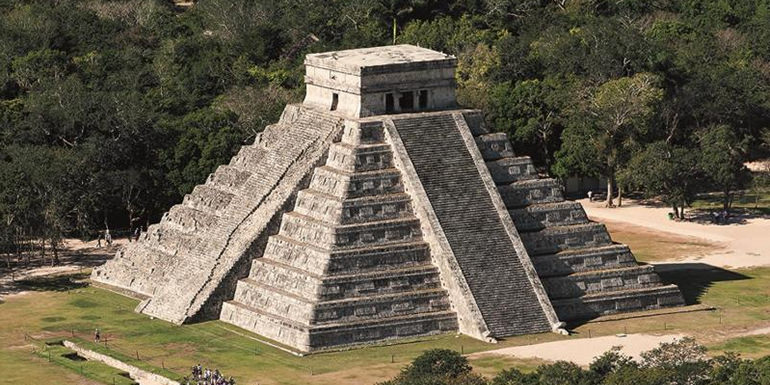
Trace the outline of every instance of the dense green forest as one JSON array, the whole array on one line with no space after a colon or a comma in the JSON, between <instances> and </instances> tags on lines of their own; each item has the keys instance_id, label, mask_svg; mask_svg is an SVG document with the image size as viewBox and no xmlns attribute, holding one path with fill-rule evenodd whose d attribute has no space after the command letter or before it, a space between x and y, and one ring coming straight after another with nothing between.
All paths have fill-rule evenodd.
<instances>
[{"instance_id":1,"label":"dense green forest","mask_svg":"<svg viewBox=\"0 0 770 385\"><path fill-rule=\"evenodd\" d=\"M289 0L199 0L193 7L177 8L168 0L0 0L0 220L0 243L8 253L43 241L54 247L65 236L93 237L101 229L129 229L158 220L162 213L277 118L285 104L302 100L302 60L305 53L407 42L457 55L458 98L463 105L485 110L490 128L510 133L518 153L532 156L538 165L560 177L578 175L607 177L613 185L659 197L678 211L702 191L723 192L726 208L734 191L750 186L751 179L742 162L768 155L770 117L770 0Z\"/></svg>"},{"instance_id":2,"label":"dense green forest","mask_svg":"<svg viewBox=\"0 0 770 385\"><path fill-rule=\"evenodd\" d=\"M595 358L586 370L571 362L562 361L540 365L533 372L524 373L514 368L502 371L493 378L488 379L474 372L467 359L459 353L451 350L437 349L427 351L417 358L394 378L378 385L670 385L763 385L770 382L770 356L754 360L743 359L731 353L710 358L706 355L706 349L688 337L671 343L664 343L652 350L642 353L640 359L633 360L615 348Z\"/></svg>"}]
</instances>

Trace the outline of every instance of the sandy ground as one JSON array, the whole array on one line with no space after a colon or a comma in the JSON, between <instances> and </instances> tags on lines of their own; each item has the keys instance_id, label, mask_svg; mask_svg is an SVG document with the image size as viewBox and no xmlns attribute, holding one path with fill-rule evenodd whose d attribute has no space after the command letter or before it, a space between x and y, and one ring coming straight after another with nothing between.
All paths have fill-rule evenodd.
<instances>
[{"instance_id":1,"label":"sandy ground","mask_svg":"<svg viewBox=\"0 0 770 385\"><path fill-rule=\"evenodd\" d=\"M111 257L126 240L122 239L115 240L111 247L96 248L96 241L86 242L75 239L68 239L64 241L65 250L60 253L60 264L56 266L49 266L50 261L33 258L31 266L21 266L11 271L3 268L6 266L0 266L0 300L11 295L21 295L26 294L15 285L15 281L48 275L72 272L103 264L107 258Z\"/></svg>"},{"instance_id":2,"label":"sandy ground","mask_svg":"<svg viewBox=\"0 0 770 385\"><path fill-rule=\"evenodd\" d=\"M639 359L641 353L655 348L661 343L669 343L683 337L683 334L665 335L635 334L625 335L618 335L589 338L581 338L572 340L551 342L531 345L511 347L490 351L475 353L468 358L476 358L487 355L503 355L521 358L538 358L550 361L556 361L560 360L573 362L578 365L585 366L589 365L593 359L616 346L621 347L622 353L635 359Z\"/></svg>"},{"instance_id":3,"label":"sandy ground","mask_svg":"<svg viewBox=\"0 0 770 385\"><path fill-rule=\"evenodd\" d=\"M667 215L671 210L665 207L654 207L641 205L633 201L625 200L622 208L607 208L603 206L603 202L589 202L585 199L580 201L589 217L593 220L600 222L604 220L629 223L635 225L683 236L696 237L710 242L717 243L722 247L711 254L694 256L687 258L655 263L670 263L697 262L724 268L740 268L770 265L770 218L752 217L739 218L731 224L719 225L694 221L677 221L669 220Z\"/></svg>"}]
</instances>

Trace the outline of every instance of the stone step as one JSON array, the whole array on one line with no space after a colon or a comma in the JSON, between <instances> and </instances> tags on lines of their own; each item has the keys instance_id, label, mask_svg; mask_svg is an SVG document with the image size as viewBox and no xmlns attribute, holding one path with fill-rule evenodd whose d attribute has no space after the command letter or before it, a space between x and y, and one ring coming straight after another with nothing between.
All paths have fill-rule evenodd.
<instances>
[{"instance_id":1,"label":"stone step","mask_svg":"<svg viewBox=\"0 0 770 385\"><path fill-rule=\"evenodd\" d=\"M197 210L208 212L214 215L221 216L225 211L235 196L233 193L221 189L214 185L205 184L196 186L191 193L185 196L182 204Z\"/></svg>"},{"instance_id":2,"label":"stone step","mask_svg":"<svg viewBox=\"0 0 770 385\"><path fill-rule=\"evenodd\" d=\"M685 305L680 291L675 284L655 287L621 291L605 292L574 298L554 300L552 303L560 319L564 321L574 321L594 318L602 315L645 310L650 310L668 307Z\"/></svg>"},{"instance_id":3,"label":"stone step","mask_svg":"<svg viewBox=\"0 0 770 385\"><path fill-rule=\"evenodd\" d=\"M352 322L361 320L444 310L449 309L449 304L446 298L446 292L440 288L434 288L387 294L373 294L365 296L335 300L322 301L318 298L309 298L292 293L281 288L248 278L239 281L235 292L234 301L270 313L297 320L305 324L315 324L345 322Z\"/></svg>"},{"instance_id":4,"label":"stone step","mask_svg":"<svg viewBox=\"0 0 770 385\"><path fill-rule=\"evenodd\" d=\"M327 301L319 302L316 307L315 318L310 323L319 325L332 323L353 322L371 319L386 318L414 314L418 314L449 310L450 306L446 293L442 288L411 291L385 295L376 295L357 298Z\"/></svg>"},{"instance_id":5,"label":"stone step","mask_svg":"<svg viewBox=\"0 0 770 385\"><path fill-rule=\"evenodd\" d=\"M384 135L384 131L382 121L374 120L372 121L346 121L343 135L341 139L341 143L353 145L383 144L385 140Z\"/></svg>"},{"instance_id":6,"label":"stone step","mask_svg":"<svg viewBox=\"0 0 770 385\"><path fill-rule=\"evenodd\" d=\"M651 265L645 265L588 272L574 273L567 276L544 278L542 282L551 299L558 299L579 297L585 295L598 293L660 286L661 280Z\"/></svg>"},{"instance_id":7,"label":"stone step","mask_svg":"<svg viewBox=\"0 0 770 385\"><path fill-rule=\"evenodd\" d=\"M326 222L344 225L374 221L402 218L414 216L409 195L405 193L397 193L368 196L358 198L344 199L311 189L299 191L296 201L294 211Z\"/></svg>"},{"instance_id":8,"label":"stone step","mask_svg":"<svg viewBox=\"0 0 770 385\"><path fill-rule=\"evenodd\" d=\"M163 226L171 226L184 233L192 233L200 231L205 231L210 228L215 226L219 220L219 216L214 214L184 205L175 205L168 211L167 215L164 215L162 220Z\"/></svg>"},{"instance_id":9,"label":"stone step","mask_svg":"<svg viewBox=\"0 0 770 385\"><path fill-rule=\"evenodd\" d=\"M269 238L263 258L267 258L311 272L318 275L329 274L340 274L375 271L384 268L395 268L413 266L420 266L430 262L429 248L424 241L409 241L329 251L279 234Z\"/></svg>"},{"instance_id":10,"label":"stone step","mask_svg":"<svg viewBox=\"0 0 770 385\"><path fill-rule=\"evenodd\" d=\"M488 134L491 132L485 127L485 118L483 112L480 110L471 110L469 111L463 111L461 114L471 132L472 136L478 136Z\"/></svg>"},{"instance_id":11,"label":"stone step","mask_svg":"<svg viewBox=\"0 0 770 385\"><path fill-rule=\"evenodd\" d=\"M268 155L268 151L260 146L250 145L241 147L240 151L231 159L229 166L235 169L245 172L249 172L259 167L259 164L263 162Z\"/></svg>"},{"instance_id":12,"label":"stone step","mask_svg":"<svg viewBox=\"0 0 770 385\"><path fill-rule=\"evenodd\" d=\"M288 318L274 315L230 301L224 304L222 312L222 320L288 345L297 347L306 352L377 342L385 342L391 339L424 336L449 332L457 329L456 315L450 311L441 311L354 322L334 323L313 326L300 324Z\"/></svg>"},{"instance_id":13,"label":"stone step","mask_svg":"<svg viewBox=\"0 0 770 385\"><path fill-rule=\"evenodd\" d=\"M564 200L561 185L557 180L550 178L544 178L542 179L535 179L519 181L505 185L499 185L498 190L507 208L514 209L523 207L534 204L560 202Z\"/></svg>"},{"instance_id":14,"label":"stone step","mask_svg":"<svg viewBox=\"0 0 770 385\"><path fill-rule=\"evenodd\" d=\"M355 198L360 197L387 194L404 192L400 172L394 168L372 171L351 173L326 166L316 168L310 183L310 188L314 190L322 192L326 194L343 198Z\"/></svg>"},{"instance_id":15,"label":"stone step","mask_svg":"<svg viewBox=\"0 0 770 385\"><path fill-rule=\"evenodd\" d=\"M519 259L502 217L498 212L493 200L494 191L489 191L456 120L456 115L445 113L415 117L393 117L392 122L405 148L458 265L463 278L467 282L469 293L452 299L466 302L469 295L473 299L492 335L498 337L551 330L551 326L533 285Z\"/></svg>"},{"instance_id":16,"label":"stone step","mask_svg":"<svg viewBox=\"0 0 770 385\"><path fill-rule=\"evenodd\" d=\"M182 232L172 227L165 226L161 225L156 227L149 231L144 241L147 248L157 250L165 254L176 255L194 256L199 252L206 252L207 248L207 241L199 237L197 233L190 233Z\"/></svg>"},{"instance_id":17,"label":"stone step","mask_svg":"<svg viewBox=\"0 0 770 385\"><path fill-rule=\"evenodd\" d=\"M517 229L520 233L527 232L538 231L547 227L579 224L588 223L588 218L580 203L571 201L565 201L561 202L547 203L529 205L527 207L509 210L511 216Z\"/></svg>"},{"instance_id":18,"label":"stone step","mask_svg":"<svg viewBox=\"0 0 770 385\"><path fill-rule=\"evenodd\" d=\"M503 158L507 158L515 156L511 143L505 133L492 133L490 134L485 134L475 137L476 143L485 161L494 161Z\"/></svg>"},{"instance_id":19,"label":"stone step","mask_svg":"<svg viewBox=\"0 0 770 385\"><path fill-rule=\"evenodd\" d=\"M393 168L392 153L389 145L383 144L354 145L343 143L336 143L331 146L327 160L327 166L348 172L360 172Z\"/></svg>"},{"instance_id":20,"label":"stone step","mask_svg":"<svg viewBox=\"0 0 770 385\"><path fill-rule=\"evenodd\" d=\"M232 191L236 190L244 184L252 174L248 171L242 170L232 166L226 165L222 165L217 168L215 172L210 174L206 182L208 184L219 186L222 190Z\"/></svg>"},{"instance_id":21,"label":"stone step","mask_svg":"<svg viewBox=\"0 0 770 385\"><path fill-rule=\"evenodd\" d=\"M566 250L611 245L612 241L604 225L599 223L590 222L590 223L574 225L548 227L543 230L535 232L521 233L520 236L525 247L530 255L554 254Z\"/></svg>"},{"instance_id":22,"label":"stone step","mask_svg":"<svg viewBox=\"0 0 770 385\"><path fill-rule=\"evenodd\" d=\"M377 221L347 225L334 225L294 212L290 212L283 215L279 233L284 236L303 242L310 243L325 249L341 249L400 242L421 239L421 232L419 220L414 216L405 218Z\"/></svg>"},{"instance_id":23,"label":"stone step","mask_svg":"<svg viewBox=\"0 0 770 385\"><path fill-rule=\"evenodd\" d=\"M253 260L251 273L249 279L273 286L302 297L309 298L317 297L323 300L330 300L361 297L373 295L390 294L414 290L432 289L440 287L440 283L437 269L431 265L413 266L387 269L380 269L376 271L342 275L317 276L307 271L283 264L278 261L263 258Z\"/></svg>"},{"instance_id":24,"label":"stone step","mask_svg":"<svg viewBox=\"0 0 770 385\"><path fill-rule=\"evenodd\" d=\"M546 254L532 257L533 263L540 277L562 276L572 273L615 268L632 267L637 265L634 257L630 250L626 245L618 244L573 250L568 250L553 254Z\"/></svg>"},{"instance_id":25,"label":"stone step","mask_svg":"<svg viewBox=\"0 0 770 385\"><path fill-rule=\"evenodd\" d=\"M538 174L530 157L525 156L523 157L508 157L486 162L487 167L495 183L499 185L508 184L519 181L538 179Z\"/></svg>"}]
</instances>

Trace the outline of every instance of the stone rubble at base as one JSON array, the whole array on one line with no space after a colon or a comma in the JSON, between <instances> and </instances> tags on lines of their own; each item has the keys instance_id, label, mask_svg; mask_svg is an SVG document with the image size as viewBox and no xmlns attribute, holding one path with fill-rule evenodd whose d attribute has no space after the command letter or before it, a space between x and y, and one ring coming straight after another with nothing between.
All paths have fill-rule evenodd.
<instances>
[{"instance_id":1,"label":"stone rubble at base","mask_svg":"<svg viewBox=\"0 0 770 385\"><path fill-rule=\"evenodd\" d=\"M613 243L603 225L589 221L580 203L565 201L558 181L538 175L529 157L516 157L506 134L487 132L480 111L459 109L454 101L454 57L417 47L404 45L308 55L306 60L308 91L304 104L287 106L280 120L197 187L136 242L119 251L115 258L93 271L92 280L144 297L136 310L177 324L218 318L304 352L456 331L487 341L511 335L562 330L563 322L613 313L682 305L684 301L676 285L664 285L651 266L639 266L627 246Z\"/></svg>"}]
</instances>

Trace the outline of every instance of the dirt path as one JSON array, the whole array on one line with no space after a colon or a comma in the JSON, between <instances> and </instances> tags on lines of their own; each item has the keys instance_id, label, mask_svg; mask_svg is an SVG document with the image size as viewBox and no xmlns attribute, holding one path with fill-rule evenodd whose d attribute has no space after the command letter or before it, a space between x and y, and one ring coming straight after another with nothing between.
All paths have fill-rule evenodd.
<instances>
[{"instance_id":1,"label":"dirt path","mask_svg":"<svg viewBox=\"0 0 770 385\"><path fill-rule=\"evenodd\" d=\"M112 256L125 240L116 240L111 247L96 248L96 241L86 242L74 239L66 239L64 243L64 247L60 255L60 264L56 266L50 266L47 260L35 260L28 266L23 266L10 270L4 268L0 269L0 300L11 295L21 295L26 292L16 283L27 279L49 275L73 272L103 264L106 259Z\"/></svg>"},{"instance_id":2,"label":"dirt path","mask_svg":"<svg viewBox=\"0 0 770 385\"><path fill-rule=\"evenodd\" d=\"M490 355L500 355L521 358L537 358L549 361L569 361L582 366L587 366L597 357L616 346L621 347L621 352L635 359L639 359L641 353L655 348L661 343L669 343L683 337L683 334L663 335L639 334L632 334L628 335L618 335L589 338L580 338L572 340L559 341L530 345L511 347L489 351L476 353L469 355L470 359Z\"/></svg>"},{"instance_id":3,"label":"dirt path","mask_svg":"<svg viewBox=\"0 0 770 385\"><path fill-rule=\"evenodd\" d=\"M594 358L617 346L621 347L621 352L636 360L640 358L642 352L652 350L662 343L669 343L690 335L688 334L620 334L616 335L588 338L580 338L529 345L510 347L494 350L474 353L467 356L471 359L491 355L508 356L523 359L535 358L550 361L569 361L582 366L590 365ZM759 328L730 333L720 336L723 340L729 338L770 334L770 327L763 326Z\"/></svg>"},{"instance_id":4,"label":"dirt path","mask_svg":"<svg viewBox=\"0 0 770 385\"><path fill-rule=\"evenodd\" d=\"M718 243L720 247L705 255L693 255L688 257L673 259L669 261L656 261L656 263L671 263L694 262L703 263L718 267L729 268L741 268L770 265L770 218L743 218L737 223L722 225L692 221L679 222L668 219L669 208L645 206L629 200L625 201L622 208L609 208L603 207L603 203L592 202L585 199L580 201L591 219L600 222L604 220L627 223L681 236L698 238L711 243Z\"/></svg>"}]
</instances>

